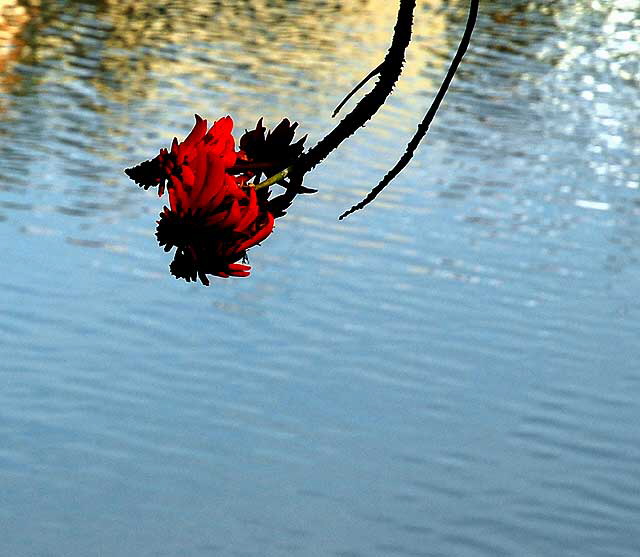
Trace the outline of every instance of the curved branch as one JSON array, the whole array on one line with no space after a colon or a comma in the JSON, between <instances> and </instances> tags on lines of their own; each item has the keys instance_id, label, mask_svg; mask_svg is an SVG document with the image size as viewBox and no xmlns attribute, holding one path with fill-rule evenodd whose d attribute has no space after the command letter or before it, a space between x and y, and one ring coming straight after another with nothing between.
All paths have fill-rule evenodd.
<instances>
[{"instance_id":1,"label":"curved branch","mask_svg":"<svg viewBox=\"0 0 640 557\"><path fill-rule=\"evenodd\" d=\"M377 197L380 192L405 168L412 158L419 144L426 134L444 97L468 47L477 17L479 0L471 0L468 17L464 33L453 60L436 96L422 121L418 126L417 131L408 144L406 151L395 165L362 201L352 207L339 216L340 220L352 213L363 208Z\"/></svg>"},{"instance_id":2,"label":"curved branch","mask_svg":"<svg viewBox=\"0 0 640 557\"><path fill-rule=\"evenodd\" d=\"M303 154L290 173L300 177L312 169L329 155L338 145L362 126L375 114L384 103L391 92L403 68L405 52L411 38L414 11L417 0L400 0L400 4L394 31L393 39L385 58L380 67L378 80L372 90L360 100L353 110L338 123L336 127L307 152Z\"/></svg>"}]
</instances>

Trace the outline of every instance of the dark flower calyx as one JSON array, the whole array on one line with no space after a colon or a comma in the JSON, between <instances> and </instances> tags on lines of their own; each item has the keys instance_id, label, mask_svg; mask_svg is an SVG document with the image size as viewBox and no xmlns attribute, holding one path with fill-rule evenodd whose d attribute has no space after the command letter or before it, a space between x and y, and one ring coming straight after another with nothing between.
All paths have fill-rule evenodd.
<instances>
[{"instance_id":1,"label":"dark flower calyx","mask_svg":"<svg viewBox=\"0 0 640 557\"><path fill-rule=\"evenodd\" d=\"M244 277L249 276L251 267L243 263L237 263L238 259L246 260L246 253L237 254L234 258L225 258L217 256L207 251L198 252L192 249L178 249L170 266L171 274L178 279L183 279L188 282L200 280L204 286L209 286L210 284L207 274L213 275L221 278L238 277Z\"/></svg>"},{"instance_id":2,"label":"dark flower calyx","mask_svg":"<svg viewBox=\"0 0 640 557\"><path fill-rule=\"evenodd\" d=\"M266 133L262 117L258 122L255 129L248 131L240 138L239 147L244 156L244 161L238 161L240 167L245 167L253 172L259 179L261 175L270 176L282 171L293 163L303 153L306 135L294 143L292 143L298 123L291 123L286 117L272 130Z\"/></svg>"},{"instance_id":3,"label":"dark flower calyx","mask_svg":"<svg viewBox=\"0 0 640 557\"><path fill-rule=\"evenodd\" d=\"M125 173L138 185L146 190L148 188L157 186L164 182L164 173L162 164L159 156L153 159L145 161L133 167L125 169Z\"/></svg>"},{"instance_id":4,"label":"dark flower calyx","mask_svg":"<svg viewBox=\"0 0 640 557\"><path fill-rule=\"evenodd\" d=\"M183 214L172 211L165 207L157 222L156 235L159 244L167 252L175 246L181 248L194 243L194 239L200 238L206 233L207 229L205 218L201 211L197 210L193 212L190 210Z\"/></svg>"}]
</instances>

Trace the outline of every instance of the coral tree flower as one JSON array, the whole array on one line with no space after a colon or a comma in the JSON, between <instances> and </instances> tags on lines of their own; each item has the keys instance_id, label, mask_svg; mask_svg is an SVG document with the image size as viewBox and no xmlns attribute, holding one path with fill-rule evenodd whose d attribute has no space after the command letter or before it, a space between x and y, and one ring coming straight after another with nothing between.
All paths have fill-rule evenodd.
<instances>
[{"instance_id":1,"label":"coral tree flower","mask_svg":"<svg viewBox=\"0 0 640 557\"><path fill-rule=\"evenodd\" d=\"M250 266L236 262L245 258L247 249L264 240L273 230L274 218L267 208L265 195L259 196L254 188L246 184L246 175L234 176L226 171L236 163L235 143L232 134L233 122L230 117L219 119L207 132L207 121L196 115L196 122L192 131L182 143L174 139L170 150L162 149L156 158L126 171L129 176L145 188L157 185L161 196L166 185L169 197L169 207L165 206L158 222L156 235L160 244L167 252L175 246L177 250L175 259L171 266L172 273L177 277L192 281L199 277L203 284L208 285L207 273L222 277L249 275Z\"/></svg>"},{"instance_id":2,"label":"coral tree flower","mask_svg":"<svg viewBox=\"0 0 640 557\"><path fill-rule=\"evenodd\" d=\"M167 251L177 247L175 258L170 267L173 275L188 281L200 279L203 284L209 285L207 274L223 277L241 277L250 275L250 266L237 261L245 261L247 250L267 238L273 230L275 216L283 215L290 196L282 196L270 201L268 188L256 190L254 186L263 174L275 174L289 165L302 153L304 138L291 145L297 124L285 119L271 132L266 135L261 119L255 129L244 134L240 140L241 150L237 152L232 134L233 122L229 116L219 119L209 130L207 121L196 115L193 129L182 143L174 138L171 149L162 149L155 158L125 170L128 176L145 189L157 186L160 197L168 190L169 206L165 206L157 223L156 235L159 243Z\"/></svg>"}]
</instances>

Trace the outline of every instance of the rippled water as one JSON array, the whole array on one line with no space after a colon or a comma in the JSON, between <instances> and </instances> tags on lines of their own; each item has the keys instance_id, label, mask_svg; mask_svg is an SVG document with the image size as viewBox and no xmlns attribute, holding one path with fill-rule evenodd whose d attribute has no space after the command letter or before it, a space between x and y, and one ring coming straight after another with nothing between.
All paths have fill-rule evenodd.
<instances>
[{"instance_id":1,"label":"rippled water","mask_svg":"<svg viewBox=\"0 0 640 557\"><path fill-rule=\"evenodd\" d=\"M153 237L160 200L134 186L121 171L189 132L195 111L211 120L230 113L241 131L262 116L272 125L285 115L299 121L311 144L333 126L328 115L346 91L381 60L389 40L396 3L380 0L341 2L300 1L172 2L165 8L150 2L34 2L0 2L0 228L3 240L0 309L0 555L23 556L376 556L637 556L640 552L640 391L638 303L640 223L640 2L636 0L530 2L484 1L471 50L424 145L408 169L369 208L339 223L336 216L360 198L397 159L438 84L467 17L465 1L421 1L406 72L388 107L307 178L320 193L299 198L271 237L251 253L252 278L215 282L208 288L174 280L167 271L170 260Z\"/></svg>"}]
</instances>

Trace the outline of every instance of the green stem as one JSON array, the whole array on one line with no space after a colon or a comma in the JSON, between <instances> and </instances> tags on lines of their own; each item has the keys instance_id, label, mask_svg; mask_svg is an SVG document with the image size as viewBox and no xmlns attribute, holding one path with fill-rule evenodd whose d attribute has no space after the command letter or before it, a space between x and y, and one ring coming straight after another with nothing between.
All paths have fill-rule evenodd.
<instances>
[{"instance_id":1,"label":"green stem","mask_svg":"<svg viewBox=\"0 0 640 557\"><path fill-rule=\"evenodd\" d=\"M287 177L291 170L292 170L293 166L289 166L280 172L276 174L253 186L256 190L273 185L274 184Z\"/></svg>"}]
</instances>

